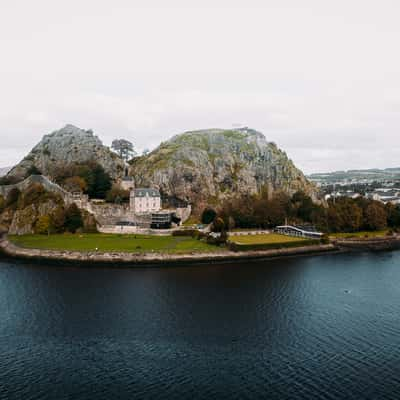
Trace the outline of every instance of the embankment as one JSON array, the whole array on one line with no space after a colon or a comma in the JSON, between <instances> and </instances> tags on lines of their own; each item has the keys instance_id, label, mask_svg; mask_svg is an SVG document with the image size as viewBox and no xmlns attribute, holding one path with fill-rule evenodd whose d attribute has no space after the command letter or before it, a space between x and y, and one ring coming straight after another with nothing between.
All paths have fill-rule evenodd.
<instances>
[{"instance_id":1,"label":"embankment","mask_svg":"<svg viewBox=\"0 0 400 400\"><path fill-rule=\"evenodd\" d=\"M89 252L31 249L19 247L10 242L5 235L0 238L0 252L9 257L31 260L39 260L60 261L68 263L81 264L95 264L130 265L134 266L147 265L158 265L184 263L187 264L207 262L211 263L233 261L239 260L262 259L307 255L338 251L338 248L334 244L316 245L292 248L265 250L234 252L227 250L209 253L192 253L178 254L144 253L112 252Z\"/></svg>"}]
</instances>

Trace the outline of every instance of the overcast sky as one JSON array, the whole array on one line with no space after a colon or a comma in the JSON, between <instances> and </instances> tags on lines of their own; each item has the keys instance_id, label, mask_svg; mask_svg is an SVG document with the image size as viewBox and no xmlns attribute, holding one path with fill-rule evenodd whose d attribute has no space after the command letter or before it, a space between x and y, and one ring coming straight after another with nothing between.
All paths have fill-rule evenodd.
<instances>
[{"instance_id":1,"label":"overcast sky","mask_svg":"<svg viewBox=\"0 0 400 400\"><path fill-rule=\"evenodd\" d=\"M0 167L17 163L43 135L70 123L86 129L91 128L108 145L114 137L122 137L133 141L138 149L153 148L162 140L186 130L215 127L229 128L237 124L248 126L263 132L268 140L275 141L305 173L340 169L400 166L400 3L395 0L305 0L221 1L161 0L157 1L113 0L0 0Z\"/></svg>"}]
</instances>

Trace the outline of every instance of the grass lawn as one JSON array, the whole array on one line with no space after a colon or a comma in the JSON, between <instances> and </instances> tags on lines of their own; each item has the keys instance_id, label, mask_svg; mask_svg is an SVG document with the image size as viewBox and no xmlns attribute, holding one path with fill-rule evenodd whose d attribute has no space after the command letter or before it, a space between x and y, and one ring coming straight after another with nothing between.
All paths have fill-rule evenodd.
<instances>
[{"instance_id":1,"label":"grass lawn","mask_svg":"<svg viewBox=\"0 0 400 400\"><path fill-rule=\"evenodd\" d=\"M329 234L330 237L335 238L341 239L352 238L363 238L367 237L371 238L376 237L382 237L387 235L388 230L384 230L380 231L365 231L349 233L335 233Z\"/></svg>"},{"instance_id":2,"label":"grass lawn","mask_svg":"<svg viewBox=\"0 0 400 400\"><path fill-rule=\"evenodd\" d=\"M29 248L57 250L84 251L94 251L97 247L99 251L106 251L144 253L172 253L211 252L220 250L220 248L189 237L160 236L138 235L97 234L61 234L59 235L33 235L9 236L9 240L20 247Z\"/></svg>"},{"instance_id":3,"label":"grass lawn","mask_svg":"<svg viewBox=\"0 0 400 400\"><path fill-rule=\"evenodd\" d=\"M229 237L229 241L241 244L279 244L293 242L297 242L301 243L307 241L307 239L296 237L289 236L278 234L272 233L270 234L243 235L233 235Z\"/></svg>"}]
</instances>

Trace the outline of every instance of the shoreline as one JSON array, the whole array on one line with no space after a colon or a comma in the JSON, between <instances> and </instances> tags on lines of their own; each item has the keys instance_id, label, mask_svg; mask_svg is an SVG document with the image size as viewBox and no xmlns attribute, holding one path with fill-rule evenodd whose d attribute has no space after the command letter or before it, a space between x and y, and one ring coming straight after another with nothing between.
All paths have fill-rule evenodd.
<instances>
[{"instance_id":1,"label":"shoreline","mask_svg":"<svg viewBox=\"0 0 400 400\"><path fill-rule=\"evenodd\" d=\"M363 251L380 251L400 249L400 237L356 240L352 239L334 241L328 244L311 245L298 247L262 250L238 251L223 250L214 252L198 252L177 254L155 253L104 252L98 251L79 251L61 250L33 249L20 247L8 240L7 235L1 235L0 240L0 255L13 259L35 262L53 262L59 264L77 266L109 266L125 268L147 266L163 267L175 265L216 264L257 260L267 260L339 253Z\"/></svg>"},{"instance_id":2,"label":"shoreline","mask_svg":"<svg viewBox=\"0 0 400 400\"><path fill-rule=\"evenodd\" d=\"M133 267L150 265L163 266L174 264L199 264L207 262L212 263L222 263L249 260L272 259L278 258L311 255L316 255L341 251L339 247L333 244L324 244L290 248L263 250L259 250L236 252L225 250L209 253L205 252L178 254L146 253L142 254L123 252L86 252L62 250L54 250L30 249L17 246L9 241L6 236L0 237L0 253L11 258L34 261L49 261L60 262L68 264L101 265L112 265L118 264L125 267Z\"/></svg>"}]
</instances>

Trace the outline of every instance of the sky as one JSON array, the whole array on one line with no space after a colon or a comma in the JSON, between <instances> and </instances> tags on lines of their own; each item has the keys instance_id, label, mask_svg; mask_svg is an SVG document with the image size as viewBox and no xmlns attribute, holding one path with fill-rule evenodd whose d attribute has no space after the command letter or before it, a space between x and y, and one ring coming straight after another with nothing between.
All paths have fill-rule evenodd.
<instances>
[{"instance_id":1,"label":"sky","mask_svg":"<svg viewBox=\"0 0 400 400\"><path fill-rule=\"evenodd\" d=\"M160 142L187 130L246 126L262 131L268 140L276 142L305 173L357 168L400 167L400 26L399 22L400 2L393 0L301 0L192 1L188 0L106 0L0 0L0 167L16 164L43 136L69 123L85 129L92 129L108 146L114 138L126 138L134 143L138 151L155 148Z\"/></svg>"}]
</instances>

